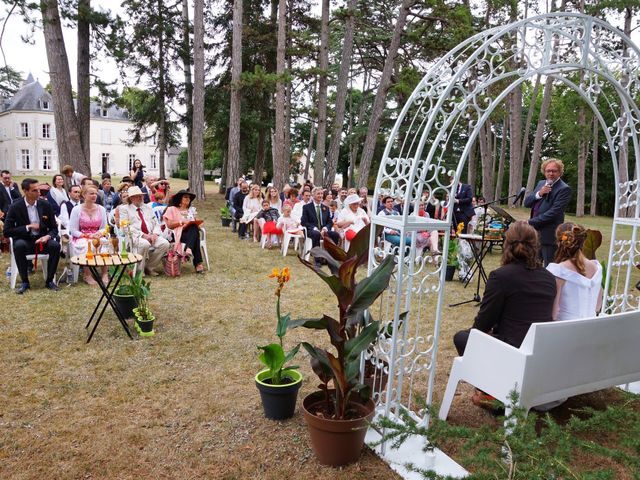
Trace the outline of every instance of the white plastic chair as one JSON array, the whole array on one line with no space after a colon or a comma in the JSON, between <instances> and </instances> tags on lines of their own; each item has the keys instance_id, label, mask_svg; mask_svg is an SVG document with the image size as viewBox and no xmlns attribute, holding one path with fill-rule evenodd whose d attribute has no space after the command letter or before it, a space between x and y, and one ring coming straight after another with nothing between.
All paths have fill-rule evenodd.
<instances>
[{"instance_id":1,"label":"white plastic chair","mask_svg":"<svg viewBox=\"0 0 640 480\"><path fill-rule=\"evenodd\" d=\"M200 246L203 259L204 258L207 268L207 270L210 270L209 258L208 255L206 243L206 230L202 227L199 228L200 238Z\"/></svg>"},{"instance_id":2,"label":"white plastic chair","mask_svg":"<svg viewBox=\"0 0 640 480\"><path fill-rule=\"evenodd\" d=\"M68 229L63 226L59 218L57 216L56 221L58 226L58 230L60 239L61 248L62 250L62 239L66 234L68 241L64 250L66 258L66 263L65 270L60 278L69 278L65 275L69 270L71 273L73 283L77 283L79 275L79 265L72 264L71 259L71 240L70 235Z\"/></svg>"},{"instance_id":3,"label":"white plastic chair","mask_svg":"<svg viewBox=\"0 0 640 480\"><path fill-rule=\"evenodd\" d=\"M10 288L14 289L16 284L19 273L13 250L13 238L9 238L10 264ZM46 282L48 270L47 263L49 258L49 254L38 254L38 262L41 266L43 273L44 278ZM26 255L27 261L33 261L35 258L35 254Z\"/></svg>"},{"instance_id":4,"label":"white plastic chair","mask_svg":"<svg viewBox=\"0 0 640 480\"><path fill-rule=\"evenodd\" d=\"M289 231L284 231L283 235L282 248L282 257L286 257L288 249L291 239L295 240L294 241L294 250L298 252L300 240L306 238L302 232L293 234L288 232Z\"/></svg>"}]
</instances>

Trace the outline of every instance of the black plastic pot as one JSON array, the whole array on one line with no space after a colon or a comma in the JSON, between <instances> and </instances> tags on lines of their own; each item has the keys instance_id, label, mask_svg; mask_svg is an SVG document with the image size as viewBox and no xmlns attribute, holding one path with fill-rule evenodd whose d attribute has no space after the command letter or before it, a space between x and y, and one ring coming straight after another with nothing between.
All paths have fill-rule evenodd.
<instances>
[{"instance_id":1,"label":"black plastic pot","mask_svg":"<svg viewBox=\"0 0 640 480\"><path fill-rule=\"evenodd\" d=\"M144 321L142 321L136 318L136 322L140 329L142 333L149 333L153 331L153 328L154 320Z\"/></svg>"},{"instance_id":2,"label":"black plastic pot","mask_svg":"<svg viewBox=\"0 0 640 480\"><path fill-rule=\"evenodd\" d=\"M288 419L294 415L298 391L301 385L303 375L296 370L283 370L283 378L288 377L293 380L290 384L274 385L270 383L269 370L264 370L255 375L255 383L260 393L265 416L270 419L279 420Z\"/></svg>"},{"instance_id":3,"label":"black plastic pot","mask_svg":"<svg viewBox=\"0 0 640 480\"><path fill-rule=\"evenodd\" d=\"M230 218L221 218L221 222L223 227L229 227L231 224L232 219Z\"/></svg>"},{"instance_id":4,"label":"black plastic pot","mask_svg":"<svg viewBox=\"0 0 640 480\"><path fill-rule=\"evenodd\" d=\"M447 281L451 281L453 280L456 268L455 266L447 265L446 268L445 280Z\"/></svg>"},{"instance_id":5,"label":"black plastic pot","mask_svg":"<svg viewBox=\"0 0 640 480\"><path fill-rule=\"evenodd\" d=\"M133 309L137 307L137 303L135 299L132 295L120 295L116 293L113 295L113 299L119 312L123 315L124 318L133 318L134 316Z\"/></svg>"}]
</instances>

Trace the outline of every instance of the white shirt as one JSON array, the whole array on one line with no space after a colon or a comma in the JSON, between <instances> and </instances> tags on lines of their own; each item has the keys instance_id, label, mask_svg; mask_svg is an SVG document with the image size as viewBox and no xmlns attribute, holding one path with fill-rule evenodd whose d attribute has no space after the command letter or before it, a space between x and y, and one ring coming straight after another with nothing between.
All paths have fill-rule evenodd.
<instances>
[{"instance_id":1,"label":"white shirt","mask_svg":"<svg viewBox=\"0 0 640 480\"><path fill-rule=\"evenodd\" d=\"M346 226L345 228L353 230L357 232L366 226L364 219L369 217L363 209L359 207L355 213L348 206L339 212L336 223L341 223L347 220L355 222Z\"/></svg>"},{"instance_id":2,"label":"white shirt","mask_svg":"<svg viewBox=\"0 0 640 480\"><path fill-rule=\"evenodd\" d=\"M25 198L25 203L26 205L30 223L35 223L39 224L41 222L40 221L37 209L37 199L36 201L33 205L29 204L27 200ZM27 225L27 231L30 231L32 235L36 235L36 231L30 230Z\"/></svg>"}]
</instances>

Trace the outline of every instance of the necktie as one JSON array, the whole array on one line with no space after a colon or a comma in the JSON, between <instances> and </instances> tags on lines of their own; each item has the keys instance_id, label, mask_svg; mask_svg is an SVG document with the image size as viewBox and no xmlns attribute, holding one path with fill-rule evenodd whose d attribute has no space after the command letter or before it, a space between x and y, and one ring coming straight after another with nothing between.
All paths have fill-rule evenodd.
<instances>
[{"instance_id":1,"label":"necktie","mask_svg":"<svg viewBox=\"0 0 640 480\"><path fill-rule=\"evenodd\" d=\"M322 229L321 222L320 206L318 205L316 205L316 210L318 229L320 230Z\"/></svg>"},{"instance_id":2,"label":"necktie","mask_svg":"<svg viewBox=\"0 0 640 480\"><path fill-rule=\"evenodd\" d=\"M148 228L145 221L144 217L142 213L141 208L137 208L137 212L139 217L141 221L141 229L144 235L149 233Z\"/></svg>"}]
</instances>

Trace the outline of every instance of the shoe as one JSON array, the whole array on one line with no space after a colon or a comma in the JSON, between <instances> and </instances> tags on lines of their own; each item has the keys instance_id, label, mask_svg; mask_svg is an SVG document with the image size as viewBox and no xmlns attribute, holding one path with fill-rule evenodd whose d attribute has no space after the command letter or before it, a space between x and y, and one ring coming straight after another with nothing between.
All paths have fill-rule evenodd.
<instances>
[{"instance_id":1,"label":"shoe","mask_svg":"<svg viewBox=\"0 0 640 480\"><path fill-rule=\"evenodd\" d=\"M203 264L198 264L195 270L197 274L203 274L205 273Z\"/></svg>"},{"instance_id":2,"label":"shoe","mask_svg":"<svg viewBox=\"0 0 640 480\"><path fill-rule=\"evenodd\" d=\"M20 294L21 295L25 293L29 288L30 290L30 284L27 282L23 282L20 287L16 290L16 294Z\"/></svg>"},{"instance_id":3,"label":"shoe","mask_svg":"<svg viewBox=\"0 0 640 480\"><path fill-rule=\"evenodd\" d=\"M160 275L159 274L157 271L153 270L149 270L146 274L152 277L156 277Z\"/></svg>"},{"instance_id":4,"label":"shoe","mask_svg":"<svg viewBox=\"0 0 640 480\"><path fill-rule=\"evenodd\" d=\"M55 292L59 291L59 287L58 286L55 282L51 281L46 283L46 288Z\"/></svg>"},{"instance_id":5,"label":"shoe","mask_svg":"<svg viewBox=\"0 0 640 480\"><path fill-rule=\"evenodd\" d=\"M488 410L493 413L498 415L504 413L504 405L494 397L480 390L477 389L471 399L473 404L481 408Z\"/></svg>"}]
</instances>

